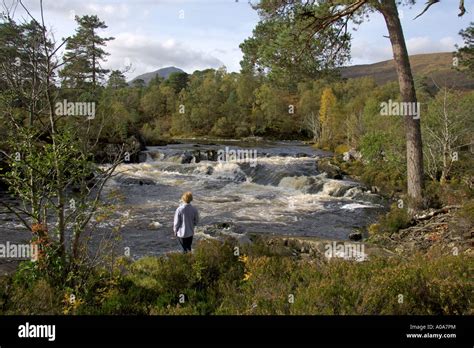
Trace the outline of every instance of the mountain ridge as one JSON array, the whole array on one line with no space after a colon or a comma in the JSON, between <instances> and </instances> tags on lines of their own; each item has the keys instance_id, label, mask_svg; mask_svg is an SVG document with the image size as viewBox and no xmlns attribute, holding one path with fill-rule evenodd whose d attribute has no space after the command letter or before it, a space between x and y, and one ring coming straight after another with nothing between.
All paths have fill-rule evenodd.
<instances>
[{"instance_id":1,"label":"mountain ridge","mask_svg":"<svg viewBox=\"0 0 474 348\"><path fill-rule=\"evenodd\" d=\"M415 79L426 78L425 82L428 88L433 89L438 85L444 85L459 89L474 89L474 79L463 72L457 71L453 66L453 52L439 52L437 53L430 53L410 55L410 62L413 74ZM342 77L347 79L367 77L372 77L379 86L388 82L392 82L398 79L394 61L395 60L391 59L369 64L364 64L342 67L339 69ZM185 72L181 69L173 66L169 66L150 72L142 74L129 81L132 82L142 78L147 85L157 74L166 80L172 72Z\"/></svg>"},{"instance_id":2,"label":"mountain ridge","mask_svg":"<svg viewBox=\"0 0 474 348\"><path fill-rule=\"evenodd\" d=\"M457 71L453 65L453 52L440 52L438 53L433 53L410 55L410 63L415 80L424 77L429 88L434 88L438 85L446 85L450 87L461 89L474 89L474 79L463 72ZM372 77L377 84L381 85L398 79L395 66L394 59L369 64L357 65L340 68L342 78L349 78Z\"/></svg>"},{"instance_id":3,"label":"mountain ridge","mask_svg":"<svg viewBox=\"0 0 474 348\"><path fill-rule=\"evenodd\" d=\"M166 79L168 78L170 74L177 72L185 72L181 69L173 66L169 66L167 67L161 68L157 70L139 75L132 79L130 82L131 83L134 81L141 79L145 81L145 84L147 84L157 75L158 75L163 78Z\"/></svg>"}]
</instances>

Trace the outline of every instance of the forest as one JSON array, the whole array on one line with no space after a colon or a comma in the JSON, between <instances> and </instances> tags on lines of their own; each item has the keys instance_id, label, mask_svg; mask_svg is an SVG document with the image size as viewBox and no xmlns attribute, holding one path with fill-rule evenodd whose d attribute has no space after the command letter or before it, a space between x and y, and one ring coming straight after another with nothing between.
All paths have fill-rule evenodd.
<instances>
[{"instance_id":1,"label":"forest","mask_svg":"<svg viewBox=\"0 0 474 348\"><path fill-rule=\"evenodd\" d=\"M23 262L15 273L0 279L0 313L60 314L473 314L472 298L473 288L466 275L472 262L472 245L464 239L474 224L474 91L421 75L412 76L407 53L394 0L380 1L336 1L343 9L336 13L329 3L305 5L299 2L263 1L254 6L261 18L252 35L239 45L243 55L240 72L229 72L224 68L172 73L167 79L157 76L148 83L140 79L126 80L133 66L111 71L103 67L109 55L106 45L115 39L103 34L108 25L96 15L75 16L75 33L57 42L41 20L30 15L21 20L4 11L0 18L0 189L21 203L12 204L0 198L0 207L28 230L41 253L39 262ZM376 223L367 226L367 242L398 252L401 244L404 252L393 258L376 257L365 263L302 258L291 250L304 250L308 246L256 239L235 255L236 241L203 241L192 255L172 254L165 258L146 257L137 261L104 252L102 263L89 257L86 236L92 227L116 213L119 195L103 199L102 192L118 167L127 162L139 163L139 153L148 147L179 143L188 139L225 140L236 139L253 144L263 140L298 140L332 154L327 163L389 200L389 206ZM361 24L374 10L382 13L387 23L399 80L379 84L372 77L344 78L340 69L349 63L351 34L347 32L348 21ZM474 78L474 22L459 33L464 44L453 53L452 69ZM417 117L401 117L390 105L415 104ZM436 219L442 213L447 220L424 225L428 218ZM428 240L441 240L433 249L422 244ZM287 294L296 294L295 306L287 304ZM444 234L454 235L452 244L443 242ZM432 237L440 224L450 227ZM400 306L399 294L405 294L408 300ZM403 240L413 233L421 239ZM415 249L403 249L409 243L416 244ZM178 299L184 292L187 302Z\"/></svg>"}]
</instances>

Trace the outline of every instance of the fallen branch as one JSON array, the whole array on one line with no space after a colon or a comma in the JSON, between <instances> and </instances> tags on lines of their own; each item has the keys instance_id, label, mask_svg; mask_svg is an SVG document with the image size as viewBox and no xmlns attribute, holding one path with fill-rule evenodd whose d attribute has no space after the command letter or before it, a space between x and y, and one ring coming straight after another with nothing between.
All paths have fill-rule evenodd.
<instances>
[{"instance_id":1,"label":"fallen branch","mask_svg":"<svg viewBox=\"0 0 474 348\"><path fill-rule=\"evenodd\" d=\"M415 223L419 221L422 221L430 219L435 216L440 214L449 213L450 210L462 208L461 207L460 205L450 205L433 211L424 215L419 216L415 216L412 220L413 223Z\"/></svg>"}]
</instances>

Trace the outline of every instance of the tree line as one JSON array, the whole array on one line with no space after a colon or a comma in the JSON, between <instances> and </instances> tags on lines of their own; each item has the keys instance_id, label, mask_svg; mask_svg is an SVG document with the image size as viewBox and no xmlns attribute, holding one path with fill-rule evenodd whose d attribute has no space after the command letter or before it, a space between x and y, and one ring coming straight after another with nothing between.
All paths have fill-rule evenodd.
<instances>
[{"instance_id":1,"label":"tree line","mask_svg":"<svg viewBox=\"0 0 474 348\"><path fill-rule=\"evenodd\" d=\"M244 54L241 73L230 73L223 68L172 74L166 79L157 76L147 85L141 79L128 83L125 77L127 69L110 71L102 67L107 57L106 44L114 38L101 36L101 31L108 27L96 15L76 16L77 31L59 45L44 37L41 24L34 20L19 24L4 13L0 24L1 62L4 71L0 76L0 89L3 103L18 122L43 130L41 137L47 140L51 130L44 126L47 116L48 102L38 96L46 90L60 100L91 102L96 104L96 118L86 121L78 117L58 118L57 127L72 128L95 144L122 143L133 137L148 145L161 144L172 138L203 136L227 138L262 137L281 139L307 139L324 149L341 151L353 148L361 149L366 158L385 160L393 159L398 167L408 168L403 143L413 137L406 133L412 124L419 128L430 142L418 144L425 160L420 163L429 176L446 179L452 166L453 152L472 143L467 132L452 124L466 124L469 132L471 125L468 118L472 93L451 90L445 85L434 91L426 86L424 77L411 78L416 99L403 96L401 80L378 87L371 78L344 80L338 74L338 68L349 58L350 36L345 30L349 19L361 23L364 15L372 9L384 12L392 21L396 15L390 1L377 5L367 1L353 2L323 23L318 20L330 12L331 6L314 4L303 6L294 1L282 8L283 3L262 1L255 8L263 15L252 36L240 45ZM380 104L390 100L401 102L421 102L422 121L381 115ZM472 25L460 33L466 43L456 54L463 68L472 72ZM48 69L49 59L40 45L53 48L55 54L64 46L65 54ZM46 89L38 83L51 70L51 85ZM450 130L439 135L442 122ZM449 100L459 100L464 107L458 107ZM296 36L295 32L313 34L308 37ZM1 127L4 134L7 127Z\"/></svg>"},{"instance_id":2,"label":"tree line","mask_svg":"<svg viewBox=\"0 0 474 348\"><path fill-rule=\"evenodd\" d=\"M173 74L166 80L156 77L147 85L139 80L127 84L124 71L109 71L103 67L107 57L106 44L114 38L100 36L106 24L95 15L76 17L77 27L75 34L56 43L46 27L43 18L36 20L20 1L29 19L18 23L6 12L0 18L0 176L21 204L12 206L0 199L0 205L16 216L32 234L46 258L35 266L56 275L65 276L76 267L87 267L95 260L86 260L88 237L97 222L113 212L113 203L102 199L102 189L117 167L135 149L132 138L150 145L159 144L172 138L203 136L230 138L257 137L311 140L319 147L341 153L355 147L361 151L365 165L375 167L378 173L392 173L406 180L408 196L420 201L424 172L436 181L446 182L457 169L469 175L473 129L473 92L451 90L443 85L436 91L427 88L424 79L413 79L407 60L406 51L394 0L308 3L273 1L261 1L257 7L263 18L250 38L240 45L244 54L241 73L228 73L224 68ZM386 19L392 43L399 51L394 53L397 66L404 65L399 73L399 81L378 86L369 78L345 80L339 77L336 70L348 57L350 36L345 32L349 21L374 10L381 11ZM421 119L381 115L380 104L391 100L403 102L422 102ZM461 33L466 44L457 53L462 65L472 74L473 34L472 25ZM76 103L94 103L94 115L57 114L56 105L65 101ZM104 168L97 166L97 153L108 144L115 144L112 165Z\"/></svg>"}]
</instances>

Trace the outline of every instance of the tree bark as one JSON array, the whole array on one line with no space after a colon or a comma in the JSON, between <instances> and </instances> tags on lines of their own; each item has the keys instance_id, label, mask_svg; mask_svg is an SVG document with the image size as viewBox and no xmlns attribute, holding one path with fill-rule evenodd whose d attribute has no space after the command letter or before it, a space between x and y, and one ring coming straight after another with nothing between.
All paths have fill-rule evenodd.
<instances>
[{"instance_id":1,"label":"tree bark","mask_svg":"<svg viewBox=\"0 0 474 348\"><path fill-rule=\"evenodd\" d=\"M380 11L384 17L388 30L399 81L399 85L402 102L417 104L417 100L411 68L402 28L399 18L397 6L394 0L382 0L380 4ZM423 186L423 164L422 143L420 121L412 116L405 116L406 145L407 165L407 191L409 199L408 203L411 210L418 210L422 208Z\"/></svg>"}]
</instances>

